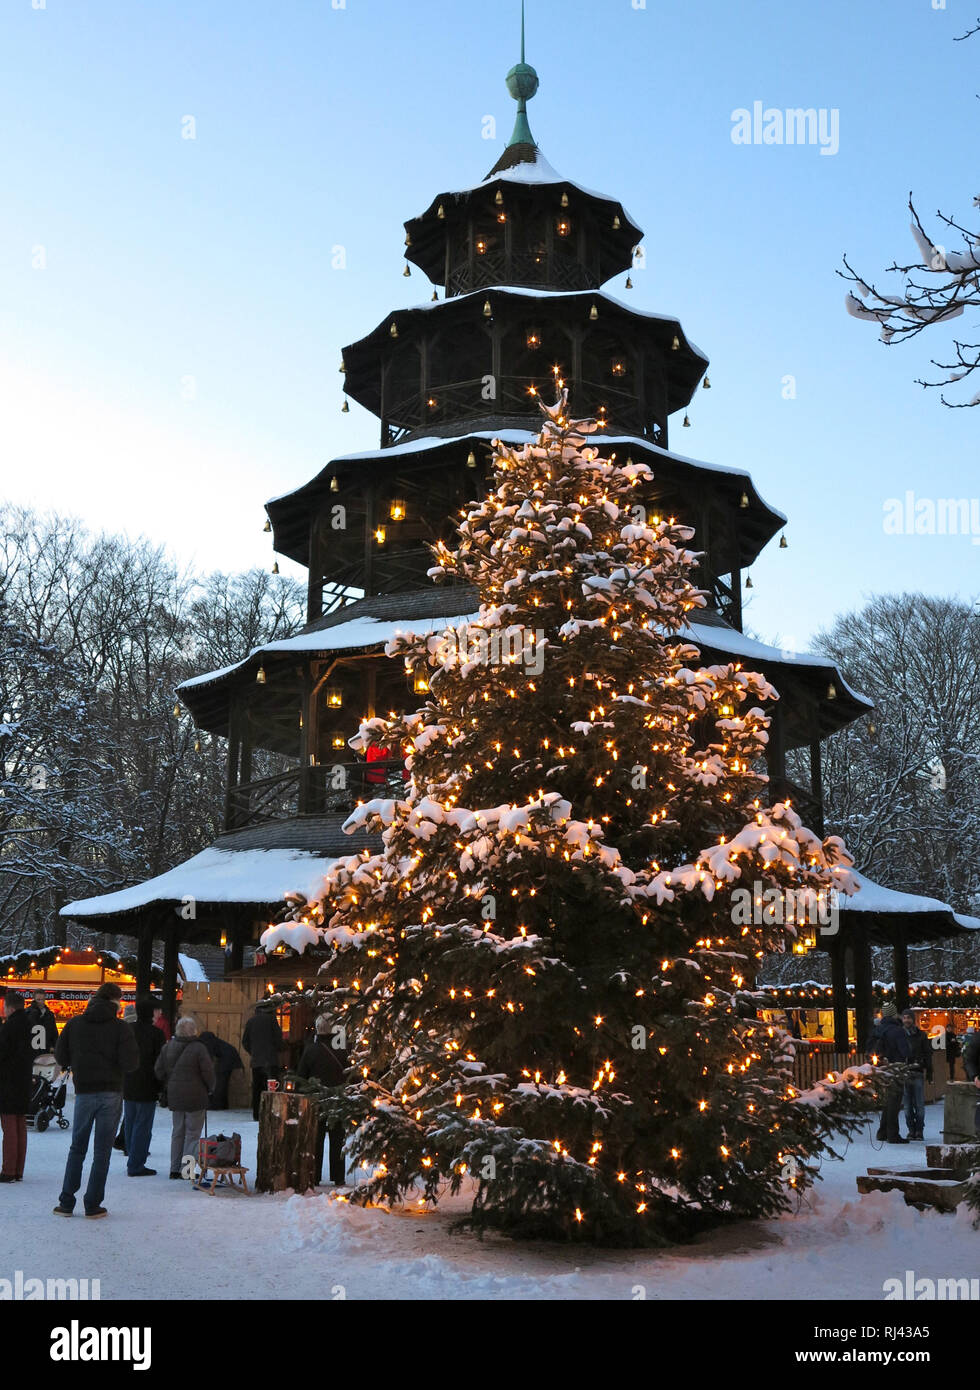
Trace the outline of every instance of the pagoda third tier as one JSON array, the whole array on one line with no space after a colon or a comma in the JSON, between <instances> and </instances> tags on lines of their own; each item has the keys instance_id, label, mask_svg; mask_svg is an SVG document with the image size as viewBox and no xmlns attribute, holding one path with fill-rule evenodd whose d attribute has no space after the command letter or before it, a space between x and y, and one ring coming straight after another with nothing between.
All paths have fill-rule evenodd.
<instances>
[{"instance_id":1,"label":"pagoda third tier","mask_svg":"<svg viewBox=\"0 0 980 1390\"><path fill-rule=\"evenodd\" d=\"M535 427L540 419L537 397L553 398L556 376L565 380L577 414L595 416L611 432L643 438L667 448L668 415L687 406L708 365L706 356L687 338L677 318L634 310L601 291L567 293L504 287L496 287L391 313L372 332L343 351L347 394L380 418L382 447L410 439L506 425Z\"/></svg>"}]
</instances>

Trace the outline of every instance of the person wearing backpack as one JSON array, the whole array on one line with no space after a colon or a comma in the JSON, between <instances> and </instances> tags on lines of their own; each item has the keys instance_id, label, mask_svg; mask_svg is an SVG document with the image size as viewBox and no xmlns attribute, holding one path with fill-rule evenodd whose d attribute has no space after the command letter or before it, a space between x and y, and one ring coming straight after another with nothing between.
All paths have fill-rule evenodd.
<instances>
[{"instance_id":1,"label":"person wearing backpack","mask_svg":"<svg viewBox=\"0 0 980 1390\"><path fill-rule=\"evenodd\" d=\"M197 1156L198 1143L205 1122L209 1095L215 1084L214 1066L207 1049L198 1036L197 1023L191 1016L179 1019L174 1038L163 1047L155 1066L155 1075L166 1087L167 1104L173 1116L171 1146L170 1179L193 1177L193 1162ZM191 1158L190 1173L183 1172L185 1160Z\"/></svg>"}]
</instances>

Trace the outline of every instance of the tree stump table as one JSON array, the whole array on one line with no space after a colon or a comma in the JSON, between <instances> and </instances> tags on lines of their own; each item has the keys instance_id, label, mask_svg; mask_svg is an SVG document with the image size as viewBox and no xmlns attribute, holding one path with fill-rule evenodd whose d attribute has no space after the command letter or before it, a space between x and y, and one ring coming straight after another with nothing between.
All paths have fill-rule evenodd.
<instances>
[{"instance_id":1,"label":"tree stump table","mask_svg":"<svg viewBox=\"0 0 980 1390\"><path fill-rule=\"evenodd\" d=\"M980 1092L972 1082L952 1082L947 1087L944 1099L944 1115L943 1138L945 1144L950 1145L968 1144L975 1141L977 1137L975 1117L980 1097Z\"/></svg>"},{"instance_id":2,"label":"tree stump table","mask_svg":"<svg viewBox=\"0 0 980 1390\"><path fill-rule=\"evenodd\" d=\"M264 1092L261 1097L255 1187L258 1192L274 1192L290 1189L303 1194L316 1186L317 1110L308 1098L291 1092Z\"/></svg>"}]
</instances>

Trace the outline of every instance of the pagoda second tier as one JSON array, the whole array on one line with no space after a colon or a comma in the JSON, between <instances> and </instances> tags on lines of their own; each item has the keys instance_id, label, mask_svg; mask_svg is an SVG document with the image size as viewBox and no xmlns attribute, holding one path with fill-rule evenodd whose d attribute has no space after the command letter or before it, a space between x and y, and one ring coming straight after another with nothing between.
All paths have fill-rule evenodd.
<instances>
[{"instance_id":1,"label":"pagoda second tier","mask_svg":"<svg viewBox=\"0 0 980 1390\"><path fill-rule=\"evenodd\" d=\"M433 436L333 460L317 476L298 490L266 503L277 551L309 569L309 619L314 620L343 600L363 594L388 593L425 581L436 542L453 543L459 511L485 488L494 438L518 446L537 437L534 430L506 428L447 437ZM707 464L670 452L635 436L610 436L603 441L605 450L650 466L654 476L636 500L653 514L676 517L695 528L694 548L704 553L698 580L713 598L715 610L739 628L741 619L739 576L785 523L785 517L761 499L747 472Z\"/></svg>"},{"instance_id":2,"label":"pagoda second tier","mask_svg":"<svg viewBox=\"0 0 980 1390\"><path fill-rule=\"evenodd\" d=\"M568 386L575 413L595 416L612 432L645 437L666 447L668 415L687 406L708 365L708 358L687 338L678 320L672 316L634 310L603 292L564 293L495 287L446 300L390 313L369 335L343 350L347 394L380 418L382 446L422 435L459 433L459 428L492 428L507 425L538 424L537 396L553 397L557 373Z\"/></svg>"}]
</instances>

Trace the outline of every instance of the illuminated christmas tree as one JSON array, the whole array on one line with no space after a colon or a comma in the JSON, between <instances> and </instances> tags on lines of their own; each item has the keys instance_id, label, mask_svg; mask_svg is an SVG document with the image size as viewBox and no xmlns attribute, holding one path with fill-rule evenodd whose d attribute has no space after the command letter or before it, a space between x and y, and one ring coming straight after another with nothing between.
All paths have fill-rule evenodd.
<instances>
[{"instance_id":1,"label":"illuminated christmas tree","mask_svg":"<svg viewBox=\"0 0 980 1390\"><path fill-rule=\"evenodd\" d=\"M572 420L561 381L537 442L514 450L498 444L488 494L465 512L455 552L439 543L436 573L476 587L480 613L432 637L396 640L388 652L430 688L425 706L412 715L362 724L355 746L408 750L404 796L359 806L347 826L383 830L383 850L339 861L317 903L296 906L275 940L322 938L329 946L327 1005L344 1025L358 1079L332 1112L350 1126L349 1152L370 1174L357 1200L429 1202L473 1184L473 1221L522 1233L633 1244L678 1237L729 1216L773 1214L793 1204L834 1135L860 1124L874 1084L853 1072L801 1097L792 1083L792 1041L756 1019L750 995L762 955L793 943L797 929L751 909L774 891L815 907L852 886L842 842L816 838L787 803L768 806L763 761L774 691L764 677L733 665L703 667L685 632L691 613L706 602L692 581L691 531L648 509L650 469L602 455L595 422Z\"/></svg>"}]
</instances>

